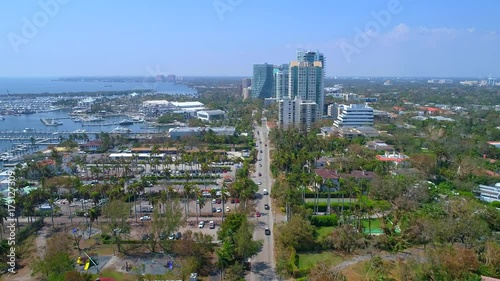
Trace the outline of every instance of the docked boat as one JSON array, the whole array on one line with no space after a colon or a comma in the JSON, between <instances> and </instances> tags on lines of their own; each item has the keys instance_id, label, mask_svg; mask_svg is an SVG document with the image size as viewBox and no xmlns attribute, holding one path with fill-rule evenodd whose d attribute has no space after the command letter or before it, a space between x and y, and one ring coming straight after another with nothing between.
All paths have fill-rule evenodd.
<instances>
[{"instance_id":1,"label":"docked boat","mask_svg":"<svg viewBox=\"0 0 500 281\"><path fill-rule=\"evenodd\" d=\"M104 118L100 117L93 116L89 116L87 117L82 118L80 119L84 122L97 122L104 121Z\"/></svg>"},{"instance_id":2,"label":"docked boat","mask_svg":"<svg viewBox=\"0 0 500 281\"><path fill-rule=\"evenodd\" d=\"M112 133L130 133L131 131L130 129L118 126L119 127L114 128L111 132Z\"/></svg>"},{"instance_id":3,"label":"docked boat","mask_svg":"<svg viewBox=\"0 0 500 281\"><path fill-rule=\"evenodd\" d=\"M36 130L33 128L25 128L23 131L24 133L33 132Z\"/></svg>"},{"instance_id":4,"label":"docked boat","mask_svg":"<svg viewBox=\"0 0 500 281\"><path fill-rule=\"evenodd\" d=\"M0 116L0 121L6 120L5 119L5 117L4 116Z\"/></svg>"},{"instance_id":5,"label":"docked boat","mask_svg":"<svg viewBox=\"0 0 500 281\"><path fill-rule=\"evenodd\" d=\"M78 129L74 131L73 132L73 133L78 134L86 133L86 130L82 129Z\"/></svg>"},{"instance_id":6,"label":"docked boat","mask_svg":"<svg viewBox=\"0 0 500 281\"><path fill-rule=\"evenodd\" d=\"M128 119L124 119L122 120L118 123L118 124L122 126L127 125L132 125L134 122L132 120Z\"/></svg>"},{"instance_id":7,"label":"docked boat","mask_svg":"<svg viewBox=\"0 0 500 281\"><path fill-rule=\"evenodd\" d=\"M141 123L145 121L143 117L137 116L133 116L132 119L133 122L136 123Z\"/></svg>"}]
</instances>

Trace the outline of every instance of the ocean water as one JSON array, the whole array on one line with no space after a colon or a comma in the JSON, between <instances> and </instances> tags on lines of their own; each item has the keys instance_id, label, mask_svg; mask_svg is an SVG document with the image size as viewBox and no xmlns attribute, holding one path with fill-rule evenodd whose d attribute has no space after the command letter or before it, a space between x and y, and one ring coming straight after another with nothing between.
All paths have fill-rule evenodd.
<instances>
[{"instance_id":1,"label":"ocean water","mask_svg":"<svg viewBox=\"0 0 500 281\"><path fill-rule=\"evenodd\" d=\"M141 79L136 82L95 82L73 81L57 81L58 78L0 78L0 95L4 95L8 93L13 94L30 94L53 93L91 92L142 90L154 90L161 93L184 94L195 94L196 90L190 88L185 85L163 82L149 82L147 78Z\"/></svg>"}]
</instances>

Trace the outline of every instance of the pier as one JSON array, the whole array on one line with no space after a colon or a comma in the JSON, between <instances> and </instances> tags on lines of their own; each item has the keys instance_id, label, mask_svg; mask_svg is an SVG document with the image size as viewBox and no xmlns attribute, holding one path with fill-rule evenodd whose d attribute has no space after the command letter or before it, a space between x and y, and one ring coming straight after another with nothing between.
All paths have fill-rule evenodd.
<instances>
[{"instance_id":1,"label":"pier","mask_svg":"<svg viewBox=\"0 0 500 281\"><path fill-rule=\"evenodd\" d=\"M41 118L40 121L46 126L57 126L62 125L64 124L58 121L54 118L49 119Z\"/></svg>"}]
</instances>

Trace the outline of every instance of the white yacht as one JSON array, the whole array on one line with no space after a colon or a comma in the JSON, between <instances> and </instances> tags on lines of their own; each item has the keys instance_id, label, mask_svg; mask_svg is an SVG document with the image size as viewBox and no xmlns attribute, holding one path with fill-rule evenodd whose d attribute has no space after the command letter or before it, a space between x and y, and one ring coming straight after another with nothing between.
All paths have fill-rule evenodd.
<instances>
[{"instance_id":1,"label":"white yacht","mask_svg":"<svg viewBox=\"0 0 500 281\"><path fill-rule=\"evenodd\" d=\"M123 127L119 126L115 128L110 132L113 133L130 133L131 131L130 129Z\"/></svg>"}]
</instances>

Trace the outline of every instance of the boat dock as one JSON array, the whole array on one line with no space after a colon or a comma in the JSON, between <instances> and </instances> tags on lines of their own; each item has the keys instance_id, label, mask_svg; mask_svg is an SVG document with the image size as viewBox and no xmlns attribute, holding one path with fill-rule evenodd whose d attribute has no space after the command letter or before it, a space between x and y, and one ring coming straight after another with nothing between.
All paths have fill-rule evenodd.
<instances>
[{"instance_id":1,"label":"boat dock","mask_svg":"<svg viewBox=\"0 0 500 281\"><path fill-rule=\"evenodd\" d=\"M63 123L54 119L50 118L52 119L41 118L40 121L46 126L56 126L63 125Z\"/></svg>"}]
</instances>

